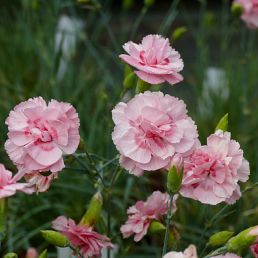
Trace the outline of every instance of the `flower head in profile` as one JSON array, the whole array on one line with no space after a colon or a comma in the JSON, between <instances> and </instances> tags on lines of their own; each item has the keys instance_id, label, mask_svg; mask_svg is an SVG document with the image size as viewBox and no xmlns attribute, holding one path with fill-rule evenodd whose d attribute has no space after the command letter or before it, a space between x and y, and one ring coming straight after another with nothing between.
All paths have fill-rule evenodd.
<instances>
[{"instance_id":1,"label":"flower head in profile","mask_svg":"<svg viewBox=\"0 0 258 258\"><path fill-rule=\"evenodd\" d=\"M0 164L0 198L4 198L9 197L13 195L18 191L30 194L31 193L35 192L34 191L31 187L30 189L30 185L26 183L18 183L12 176L12 172L8 171L4 166L3 164Z\"/></svg>"},{"instance_id":2,"label":"flower head in profile","mask_svg":"<svg viewBox=\"0 0 258 258\"><path fill-rule=\"evenodd\" d=\"M197 147L191 155L184 159L184 176L180 192L183 196L191 198L207 204L215 205L222 202L233 203L240 198L241 194L238 182L246 182L250 174L249 163L243 158L243 152L240 148L239 143L231 139L230 133L228 132L217 131L216 133L209 136L207 140L207 145Z\"/></svg>"},{"instance_id":3,"label":"flower head in profile","mask_svg":"<svg viewBox=\"0 0 258 258\"><path fill-rule=\"evenodd\" d=\"M79 249L82 256L86 258L89 257L95 257L95 256L99 257L103 248L114 248L110 241L110 239L105 236L93 231L92 227L84 225L77 225L74 220L61 216L57 218L52 222L52 227L67 237L69 241L72 246Z\"/></svg>"},{"instance_id":4,"label":"flower head in profile","mask_svg":"<svg viewBox=\"0 0 258 258\"><path fill-rule=\"evenodd\" d=\"M112 110L112 115L115 126L112 137L117 149L121 154L120 164L131 173L138 176L142 175L144 170L152 171L167 167L171 158L177 153L184 154L192 150L198 138L197 128L193 121L187 114L186 106L183 101L169 95L165 95L160 92L148 92L137 95L127 103L120 103Z\"/></svg>"},{"instance_id":5,"label":"flower head in profile","mask_svg":"<svg viewBox=\"0 0 258 258\"><path fill-rule=\"evenodd\" d=\"M130 41L122 46L127 53L120 55L120 58L127 63L137 69L136 74L139 78L151 84L157 84L162 83L166 81L170 84L175 84L183 80L182 75L178 73L182 70L184 65L179 53L171 47L168 40L159 35L148 35L142 39L141 44L137 44Z\"/></svg>"},{"instance_id":6,"label":"flower head in profile","mask_svg":"<svg viewBox=\"0 0 258 258\"><path fill-rule=\"evenodd\" d=\"M149 227L152 221L156 220L160 220L167 212L169 199L169 195L156 191L150 195L146 201L138 201L135 205L130 207L127 211L128 219L125 224L120 228L124 238L127 238L134 235L134 241L138 242L146 235ZM173 212L177 211L176 210L176 203L177 196L175 195L173 206Z\"/></svg>"},{"instance_id":7,"label":"flower head in profile","mask_svg":"<svg viewBox=\"0 0 258 258\"><path fill-rule=\"evenodd\" d=\"M196 247L194 245L190 245L189 247L184 250L184 252L177 252L173 251L166 254L163 258L195 258L199 257L197 255Z\"/></svg>"},{"instance_id":8,"label":"flower head in profile","mask_svg":"<svg viewBox=\"0 0 258 258\"><path fill-rule=\"evenodd\" d=\"M249 28L254 29L258 28L258 0L236 0L233 2L239 4L242 6L243 10L243 12L241 18L247 25Z\"/></svg>"},{"instance_id":9,"label":"flower head in profile","mask_svg":"<svg viewBox=\"0 0 258 258\"><path fill-rule=\"evenodd\" d=\"M79 132L79 120L77 112L69 103L65 103L52 100L47 104L40 96L21 103L14 108L10 113L6 121L8 128L8 139L5 144L5 148L10 158L18 168L20 172L20 177L27 173L42 172L49 171L54 173L60 171L64 168L63 155L66 154L71 154L75 152L79 144L80 139Z\"/></svg>"}]
</instances>

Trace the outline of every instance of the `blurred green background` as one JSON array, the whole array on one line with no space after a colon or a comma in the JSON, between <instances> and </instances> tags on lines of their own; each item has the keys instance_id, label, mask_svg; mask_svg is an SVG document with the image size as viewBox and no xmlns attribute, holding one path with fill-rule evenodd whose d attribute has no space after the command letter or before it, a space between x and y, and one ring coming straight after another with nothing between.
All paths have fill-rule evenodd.
<instances>
[{"instance_id":1,"label":"blurred green background","mask_svg":"<svg viewBox=\"0 0 258 258\"><path fill-rule=\"evenodd\" d=\"M201 140L204 144L207 135L213 132L217 122L225 113L229 113L230 120L229 129L236 140L240 142L251 165L251 180L247 185L258 181L258 43L257 32L248 30L238 17L234 17L230 11L231 2L227 0L219 1L191 0L157 1L77 0L28 0L14 1L0 0L0 131L1 151L0 162L15 171L4 150L7 129L5 125L5 120L10 110L19 102L34 96L41 96L48 100L53 99L71 102L79 112L81 123L80 132L87 150L107 159L113 158L117 154L111 139L113 124L111 118L111 110L120 99L120 94L123 89L124 64L119 60L118 55L123 52L122 45L129 40L139 42L144 35L157 33L170 38L173 46L181 53L185 66L183 73L185 80L177 86L162 86L161 90L180 97L187 103L190 114L197 123ZM21 194L9 199L7 238L0 252L15 251L21 254L31 245L41 250L47 246L39 234L40 229L49 228L52 220L57 216L63 214L79 220L83 213L91 196L95 192L94 185L96 181L81 173L67 169L60 173L59 179L53 184L48 192L32 196ZM179 245L175 239L174 248L181 249L191 243L197 244L201 252L209 235L219 230L232 229L238 231L248 226L258 224L257 190L254 189L243 194L243 198L235 205L224 208L224 204L214 207L206 206L187 199L179 201L179 209L175 217L175 236L182 238ZM162 173L151 173L140 179L133 177L124 171L114 183L112 198L111 237L113 242L119 245L118 257L129 258L150 258L159 257L162 244L162 237L147 237L140 243L134 244L132 239L123 241L118 228L126 220L126 209L137 200L144 199L154 190L159 189L164 191L164 179ZM102 170L105 180L109 181L116 167L111 165ZM173 32L182 26L187 29L183 36L175 40L172 36ZM102 233L106 233L106 211L103 212L103 223L99 227ZM134 89L126 93L124 98L128 99L134 95ZM56 257L54 248L49 245L50 257ZM98 165L101 166L105 160L96 156ZM69 166L76 167L76 161L70 161Z\"/></svg>"}]
</instances>

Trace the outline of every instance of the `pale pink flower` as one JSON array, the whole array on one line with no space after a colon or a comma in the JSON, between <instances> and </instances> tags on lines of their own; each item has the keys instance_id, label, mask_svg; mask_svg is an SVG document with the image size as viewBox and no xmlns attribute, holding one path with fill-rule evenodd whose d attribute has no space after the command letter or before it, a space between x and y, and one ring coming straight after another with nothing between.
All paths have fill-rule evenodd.
<instances>
[{"instance_id":1,"label":"pale pink flower","mask_svg":"<svg viewBox=\"0 0 258 258\"><path fill-rule=\"evenodd\" d=\"M252 29L258 28L258 0L236 0L233 2L240 4L243 8L243 13L241 17L243 21L247 24L248 27Z\"/></svg>"},{"instance_id":2,"label":"pale pink flower","mask_svg":"<svg viewBox=\"0 0 258 258\"><path fill-rule=\"evenodd\" d=\"M183 154L189 152L195 145L198 135L196 126L191 118L187 114L186 106L184 102L175 97L158 92L148 92L137 95L127 103L120 102L112 111L112 115L115 126L112 137L117 149L122 155L120 161L121 165L131 173L138 176L142 175L144 170L152 171L167 167L171 158L177 153Z\"/></svg>"},{"instance_id":3,"label":"pale pink flower","mask_svg":"<svg viewBox=\"0 0 258 258\"><path fill-rule=\"evenodd\" d=\"M123 46L124 50L129 54L124 54L120 55L120 58L130 65L137 69L136 73L139 78L151 84L157 84L162 83L166 81L170 84L175 84L183 80L182 75L178 73L182 70L184 65L179 53L173 49L170 45L168 40L159 35L149 35L144 37L141 44L137 44L130 41Z\"/></svg>"},{"instance_id":4,"label":"pale pink flower","mask_svg":"<svg viewBox=\"0 0 258 258\"><path fill-rule=\"evenodd\" d=\"M84 225L77 225L74 220L61 216L57 217L52 223L52 227L60 232L67 237L71 245L76 248L79 248L81 255L86 258L91 257L100 256L102 248L114 248L109 238L94 231L93 231L92 227Z\"/></svg>"},{"instance_id":5,"label":"pale pink flower","mask_svg":"<svg viewBox=\"0 0 258 258\"><path fill-rule=\"evenodd\" d=\"M138 242L146 235L149 227L152 221L157 220L161 220L162 216L166 214L168 210L169 195L165 193L161 193L160 191L154 191L148 198L145 202L141 201L137 201L135 205L130 207L127 211L128 219L124 225L120 229L122 233L124 238L127 238L135 234L134 241ZM176 200L178 196L176 194L173 201L173 212L175 212L177 208L176 207Z\"/></svg>"},{"instance_id":6,"label":"pale pink flower","mask_svg":"<svg viewBox=\"0 0 258 258\"><path fill-rule=\"evenodd\" d=\"M198 258L196 248L194 245L190 245L189 247L184 250L184 252L177 252L173 251L166 254L163 258Z\"/></svg>"},{"instance_id":7,"label":"pale pink flower","mask_svg":"<svg viewBox=\"0 0 258 258\"><path fill-rule=\"evenodd\" d=\"M239 184L238 186L239 181L246 182L250 173L249 164L243 157L243 152L240 148L239 143L231 139L230 133L228 132L217 131L216 133L209 136L207 140L207 145L197 147L191 155L184 159L184 176L180 193L184 196L197 200L203 203L215 205L221 202L233 203L240 198L241 194Z\"/></svg>"},{"instance_id":8,"label":"pale pink flower","mask_svg":"<svg viewBox=\"0 0 258 258\"><path fill-rule=\"evenodd\" d=\"M36 249L32 247L28 248L25 258L37 258L38 257L38 253Z\"/></svg>"},{"instance_id":9,"label":"pale pink flower","mask_svg":"<svg viewBox=\"0 0 258 258\"><path fill-rule=\"evenodd\" d=\"M253 257L258 258L258 244L255 244L250 247Z\"/></svg>"},{"instance_id":10,"label":"pale pink flower","mask_svg":"<svg viewBox=\"0 0 258 258\"><path fill-rule=\"evenodd\" d=\"M241 257L233 253L227 253L223 255L212 256L211 258L241 258Z\"/></svg>"},{"instance_id":11,"label":"pale pink flower","mask_svg":"<svg viewBox=\"0 0 258 258\"><path fill-rule=\"evenodd\" d=\"M15 107L13 111L11 111L6 121L8 128L8 139L5 144L5 148L10 158L19 169L19 177L21 177L27 173L42 172L49 171L54 173L62 170L64 167L63 155L67 154L71 154L75 152L79 144L80 139L79 132L79 120L77 112L69 103L59 102L51 100L48 105L42 97L37 97L21 103Z\"/></svg>"},{"instance_id":12,"label":"pale pink flower","mask_svg":"<svg viewBox=\"0 0 258 258\"><path fill-rule=\"evenodd\" d=\"M255 236L256 238L255 242L258 243L258 226L255 226L249 229L251 230L248 232L249 237L250 236Z\"/></svg>"},{"instance_id":13,"label":"pale pink flower","mask_svg":"<svg viewBox=\"0 0 258 258\"><path fill-rule=\"evenodd\" d=\"M17 190L28 194L35 192L29 186L29 184L25 183L18 183L12 176L12 172L8 171L4 166L3 164L0 164L0 198L4 198L9 197L15 194Z\"/></svg>"}]
</instances>

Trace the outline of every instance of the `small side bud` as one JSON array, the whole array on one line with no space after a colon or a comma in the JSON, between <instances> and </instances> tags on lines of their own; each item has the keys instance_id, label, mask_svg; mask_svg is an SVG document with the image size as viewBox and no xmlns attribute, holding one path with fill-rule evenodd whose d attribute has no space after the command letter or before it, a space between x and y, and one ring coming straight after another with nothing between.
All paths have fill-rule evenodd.
<instances>
[{"instance_id":1,"label":"small side bud","mask_svg":"<svg viewBox=\"0 0 258 258\"><path fill-rule=\"evenodd\" d=\"M232 14L238 17L239 17L243 14L244 10L243 6L241 4L237 3L233 3L231 7L231 10Z\"/></svg>"},{"instance_id":2,"label":"small side bud","mask_svg":"<svg viewBox=\"0 0 258 258\"><path fill-rule=\"evenodd\" d=\"M68 240L65 236L60 233L56 231L50 230L42 230L41 233L44 239L49 243L56 246L61 247L67 247L69 245L69 241Z\"/></svg>"},{"instance_id":3,"label":"small side bud","mask_svg":"<svg viewBox=\"0 0 258 258\"><path fill-rule=\"evenodd\" d=\"M174 30L171 37L172 41L173 42L174 42L182 37L188 30L185 26L181 26L183 27L180 27Z\"/></svg>"},{"instance_id":4,"label":"small side bud","mask_svg":"<svg viewBox=\"0 0 258 258\"><path fill-rule=\"evenodd\" d=\"M226 131L228 130L228 113L226 114L221 118L216 127L215 131L219 130Z\"/></svg>"},{"instance_id":5,"label":"small side bud","mask_svg":"<svg viewBox=\"0 0 258 258\"><path fill-rule=\"evenodd\" d=\"M167 188L169 192L175 193L179 191L181 187L183 176L183 168L179 169L179 172L176 166L173 166L173 167L169 169L167 177Z\"/></svg>"},{"instance_id":6,"label":"small side bud","mask_svg":"<svg viewBox=\"0 0 258 258\"><path fill-rule=\"evenodd\" d=\"M221 231L219 232L218 232L212 235L209 239L208 245L214 247L216 247L224 245L234 234L234 232L230 231Z\"/></svg>"},{"instance_id":7,"label":"small side bud","mask_svg":"<svg viewBox=\"0 0 258 258\"><path fill-rule=\"evenodd\" d=\"M47 249L43 250L43 251L39 256L39 258L47 258L48 256Z\"/></svg>"},{"instance_id":8,"label":"small side bud","mask_svg":"<svg viewBox=\"0 0 258 258\"><path fill-rule=\"evenodd\" d=\"M5 254L3 258L18 258L18 255L15 253L7 253L6 256Z\"/></svg>"},{"instance_id":9,"label":"small side bud","mask_svg":"<svg viewBox=\"0 0 258 258\"><path fill-rule=\"evenodd\" d=\"M80 223L81 225L85 225L90 226L96 224L99 219L101 215L103 200L102 196L100 192L97 192L92 198L90 202L89 206L85 214L81 220Z\"/></svg>"},{"instance_id":10,"label":"small side bud","mask_svg":"<svg viewBox=\"0 0 258 258\"><path fill-rule=\"evenodd\" d=\"M256 226L247 229L241 232L237 235L229 240L226 247L227 247L227 251L234 253L240 254L240 255L244 252L252 245L258 242L258 226Z\"/></svg>"},{"instance_id":11,"label":"small side bud","mask_svg":"<svg viewBox=\"0 0 258 258\"><path fill-rule=\"evenodd\" d=\"M161 222L157 221L152 221L149 228L149 233L152 234L157 234L165 232L166 228Z\"/></svg>"},{"instance_id":12,"label":"small side bud","mask_svg":"<svg viewBox=\"0 0 258 258\"><path fill-rule=\"evenodd\" d=\"M128 74L125 78L123 82L123 85L125 89L130 89L134 87L135 87L136 81L136 76L134 72L132 72Z\"/></svg>"},{"instance_id":13,"label":"small side bud","mask_svg":"<svg viewBox=\"0 0 258 258\"><path fill-rule=\"evenodd\" d=\"M132 8L134 4L134 0L123 0L122 5L123 9L126 10L130 10Z\"/></svg>"},{"instance_id":14,"label":"small side bud","mask_svg":"<svg viewBox=\"0 0 258 258\"><path fill-rule=\"evenodd\" d=\"M138 79L137 85L136 88L136 92L138 93L142 93L148 90L149 90L151 85L146 82L141 80L142 79Z\"/></svg>"},{"instance_id":15,"label":"small side bud","mask_svg":"<svg viewBox=\"0 0 258 258\"><path fill-rule=\"evenodd\" d=\"M148 7L152 6L153 4L154 6L155 0L144 0L144 5Z\"/></svg>"}]
</instances>

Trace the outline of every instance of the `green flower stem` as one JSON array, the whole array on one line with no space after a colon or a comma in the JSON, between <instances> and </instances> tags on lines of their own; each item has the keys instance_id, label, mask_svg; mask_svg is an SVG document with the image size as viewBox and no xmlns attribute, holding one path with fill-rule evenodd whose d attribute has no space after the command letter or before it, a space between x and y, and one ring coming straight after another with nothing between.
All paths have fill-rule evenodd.
<instances>
[{"instance_id":1,"label":"green flower stem","mask_svg":"<svg viewBox=\"0 0 258 258\"><path fill-rule=\"evenodd\" d=\"M224 245L223 247L219 248L214 251L213 251L207 255L202 258L207 258L219 255L224 254L226 253L227 249Z\"/></svg>"},{"instance_id":2,"label":"green flower stem","mask_svg":"<svg viewBox=\"0 0 258 258\"><path fill-rule=\"evenodd\" d=\"M5 231L5 220L6 208L7 200L5 199L0 199L0 246L1 248L1 243L4 237Z\"/></svg>"},{"instance_id":3,"label":"green flower stem","mask_svg":"<svg viewBox=\"0 0 258 258\"><path fill-rule=\"evenodd\" d=\"M168 241L169 237L169 229L171 220L173 215L172 211L173 199L174 194L172 193L170 193L169 207L167 216L166 221L166 229L163 248L162 255L162 257L166 254L167 250Z\"/></svg>"}]
</instances>

